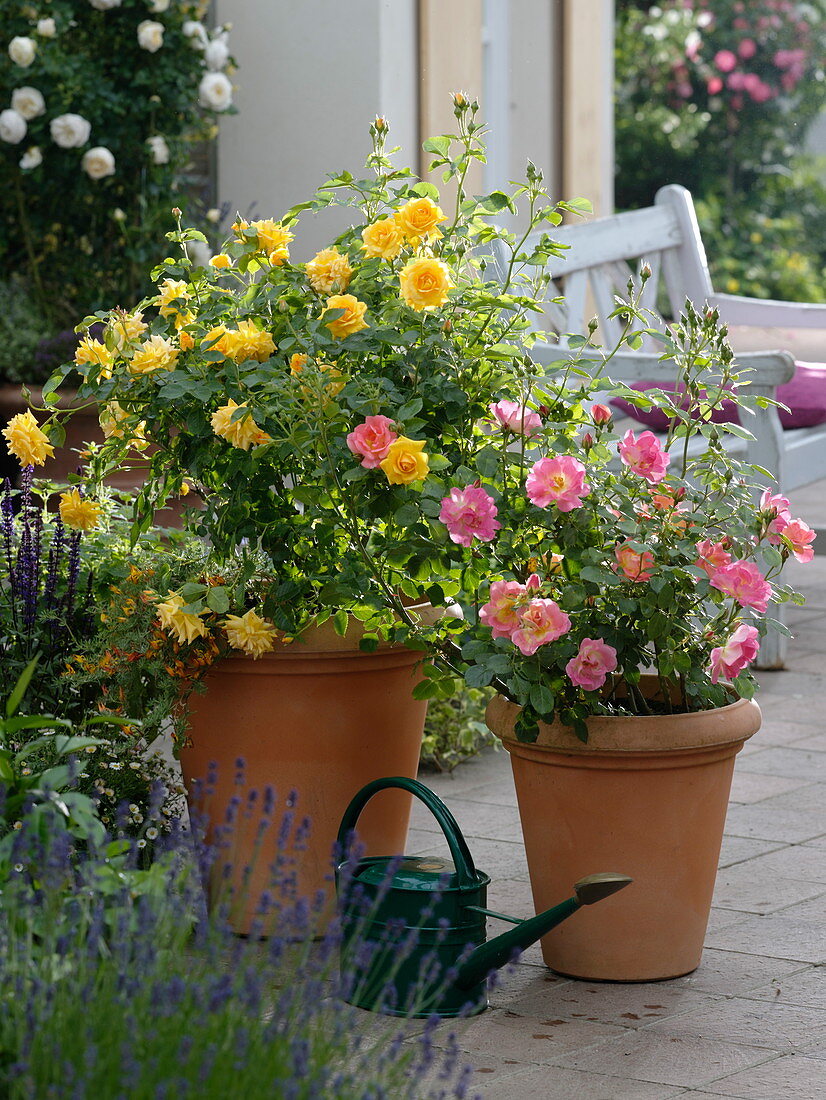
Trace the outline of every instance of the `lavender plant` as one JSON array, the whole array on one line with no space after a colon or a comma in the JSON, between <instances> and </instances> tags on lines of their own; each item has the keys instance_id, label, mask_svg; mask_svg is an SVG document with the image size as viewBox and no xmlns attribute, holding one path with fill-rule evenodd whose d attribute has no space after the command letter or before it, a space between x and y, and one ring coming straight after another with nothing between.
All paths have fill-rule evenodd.
<instances>
[{"instance_id":1,"label":"lavender plant","mask_svg":"<svg viewBox=\"0 0 826 1100\"><path fill-rule=\"evenodd\" d=\"M232 937L218 914L192 922L200 906L193 861L211 858L178 835L154 882L135 897L129 875L121 892L88 891L104 863L99 855L70 853L64 843L40 844L42 886L26 890L26 860L0 896L0 985L5 992L0 1017L0 1091L11 1100L24 1100L56 1094L99 1100L128 1096L137 1100L169 1096L204 1099L231 1096L274 1096L302 1100L342 1097L406 1100L468 1096L470 1069L460 1064L456 1041L436 1035L434 1019L416 1039L400 1021L359 1012L343 1002L338 971L339 925L332 921L323 940L296 942L312 918L312 904L291 895L289 876L283 870L265 907L274 907L279 919L267 941ZM291 829L274 821L275 832L284 837ZM20 852L29 839L24 831L17 844Z\"/></svg>"}]
</instances>

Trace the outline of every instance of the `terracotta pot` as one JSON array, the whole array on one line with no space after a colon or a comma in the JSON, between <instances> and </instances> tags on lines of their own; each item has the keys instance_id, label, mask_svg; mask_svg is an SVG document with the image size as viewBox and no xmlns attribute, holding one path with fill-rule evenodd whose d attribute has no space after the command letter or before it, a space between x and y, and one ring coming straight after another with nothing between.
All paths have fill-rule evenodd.
<instances>
[{"instance_id":1,"label":"terracotta pot","mask_svg":"<svg viewBox=\"0 0 826 1100\"><path fill-rule=\"evenodd\" d=\"M340 821L350 800L367 782L385 776L416 776L427 703L413 698L412 689L421 678L416 669L423 655L403 646L383 647L370 654L358 651L359 625L354 622L343 639L328 625L306 632L302 640L256 660L244 657L222 659L206 676L206 693L190 696L190 746L180 751L184 779L190 793L215 764L218 769L212 795L196 798L197 809L208 817L210 837L224 820L232 797L256 788L260 794L268 785L276 789L275 829L291 790L297 791L296 817L310 819L310 836L287 852L296 872L298 896L313 897L319 889L328 893L327 913L333 904L332 852ZM252 866L242 905L234 906L232 924L238 932L248 930L262 892L270 886L270 865L277 851L271 834L258 852L253 851L260 816L256 810L252 821L244 820L232 851L234 892L239 892L245 867ZM408 793L389 789L372 800L360 819L358 833L368 855L391 855L404 853L411 801ZM243 759L246 791L236 785L236 760Z\"/></svg>"},{"instance_id":2,"label":"terracotta pot","mask_svg":"<svg viewBox=\"0 0 826 1100\"><path fill-rule=\"evenodd\" d=\"M590 980L649 981L676 977L691 972L699 965L712 898L736 753L760 725L760 709L754 701L740 700L722 708L695 713L644 717L599 717L588 720L589 740L585 745L562 723L542 724L535 745L516 741L513 728L521 708L498 696L488 706L487 723L510 753L535 906L538 913L568 894L575 880L602 870L625 873L635 880L627 889L597 906L588 907L542 939L545 964L563 975Z\"/></svg>"}]
</instances>

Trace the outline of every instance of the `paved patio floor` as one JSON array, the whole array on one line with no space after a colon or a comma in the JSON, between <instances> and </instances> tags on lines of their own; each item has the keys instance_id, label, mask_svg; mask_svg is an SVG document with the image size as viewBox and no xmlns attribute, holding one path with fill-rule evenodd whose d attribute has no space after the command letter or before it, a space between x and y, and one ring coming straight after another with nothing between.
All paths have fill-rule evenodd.
<instances>
[{"instance_id":1,"label":"paved patio floor","mask_svg":"<svg viewBox=\"0 0 826 1100\"><path fill-rule=\"evenodd\" d=\"M738 757L714 902L702 964L693 974L673 981L647 984L608 984L560 979L543 966L538 947L530 948L492 997L490 1010L473 1019L446 1023L439 1034L454 1031L476 1072L472 1090L491 1100L664 1100L681 1096L746 1098L750 1100L824 1100L826 1096L826 658L826 556L787 569L786 577L806 594L807 604L790 612L794 634L786 671L759 673L763 727ZM488 905L522 918L534 914L507 753L489 751L447 775L422 777L450 806L467 837L477 865L493 877ZM826 528L826 481L795 494L793 514ZM411 854L441 851L436 822L416 810L408 850Z\"/></svg>"}]
</instances>

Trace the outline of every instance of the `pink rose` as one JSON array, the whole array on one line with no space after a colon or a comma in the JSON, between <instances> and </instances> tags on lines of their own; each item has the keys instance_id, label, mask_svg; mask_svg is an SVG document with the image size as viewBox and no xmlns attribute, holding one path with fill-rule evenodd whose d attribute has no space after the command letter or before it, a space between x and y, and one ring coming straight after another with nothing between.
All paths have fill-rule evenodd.
<instances>
[{"instance_id":1,"label":"pink rose","mask_svg":"<svg viewBox=\"0 0 826 1100\"><path fill-rule=\"evenodd\" d=\"M361 466L369 469L377 468L387 455L390 446L399 436L392 429L393 421L384 415L373 415L366 418L364 422L346 437L347 446L353 453L362 457Z\"/></svg>"},{"instance_id":2,"label":"pink rose","mask_svg":"<svg viewBox=\"0 0 826 1100\"><path fill-rule=\"evenodd\" d=\"M744 60L749 60L754 56L757 51L757 46L753 39L749 38L745 38L738 44L738 55Z\"/></svg>"},{"instance_id":3,"label":"pink rose","mask_svg":"<svg viewBox=\"0 0 826 1100\"><path fill-rule=\"evenodd\" d=\"M597 690L602 687L609 673L617 668L617 651L601 639L583 638L577 656L571 659L566 665L565 671L574 685L589 691Z\"/></svg>"},{"instance_id":4,"label":"pink rose","mask_svg":"<svg viewBox=\"0 0 826 1100\"><path fill-rule=\"evenodd\" d=\"M725 73L730 73L735 67L737 63L737 58L735 54L728 50L719 50L714 57L713 62L719 71Z\"/></svg>"},{"instance_id":5,"label":"pink rose","mask_svg":"<svg viewBox=\"0 0 826 1100\"><path fill-rule=\"evenodd\" d=\"M635 582L644 582L649 580L652 574L649 570L654 564L654 558L653 553L647 550L640 552L636 551L630 543L626 542L617 545L614 550L617 563L613 568L617 571L621 570L625 577Z\"/></svg>"},{"instance_id":6,"label":"pink rose","mask_svg":"<svg viewBox=\"0 0 826 1100\"><path fill-rule=\"evenodd\" d=\"M540 646L556 640L568 631L571 625L569 618L552 599L537 598L532 600L522 612L518 628L511 634L511 639L523 655L532 656Z\"/></svg>"},{"instance_id":7,"label":"pink rose","mask_svg":"<svg viewBox=\"0 0 826 1100\"><path fill-rule=\"evenodd\" d=\"M653 485L664 479L671 455L663 451L657 438L651 431L643 431L637 439L633 431L629 428L619 445L620 460L637 474Z\"/></svg>"},{"instance_id":8,"label":"pink rose","mask_svg":"<svg viewBox=\"0 0 826 1100\"><path fill-rule=\"evenodd\" d=\"M481 621L491 629L493 638L511 638L513 631L517 629L520 621L519 604L524 600L526 590L524 586L515 581L495 581L490 585L489 602L480 609L479 616Z\"/></svg>"},{"instance_id":9,"label":"pink rose","mask_svg":"<svg viewBox=\"0 0 826 1100\"><path fill-rule=\"evenodd\" d=\"M551 503L555 503L560 512L567 512L582 506L582 497L590 493L590 487L585 481L585 466L572 456L564 456L546 457L541 459L534 464L526 480L526 492L531 501L538 507L545 508Z\"/></svg>"},{"instance_id":10,"label":"pink rose","mask_svg":"<svg viewBox=\"0 0 826 1100\"><path fill-rule=\"evenodd\" d=\"M709 578L720 568L731 563L731 556L727 551L725 544L721 542L713 543L707 539L697 543L698 558L695 564L704 570Z\"/></svg>"},{"instance_id":11,"label":"pink rose","mask_svg":"<svg viewBox=\"0 0 826 1100\"><path fill-rule=\"evenodd\" d=\"M790 543L795 558L802 563L807 563L813 559L814 551L811 545L816 536L815 532L799 518L790 521L782 529L781 533L784 539Z\"/></svg>"},{"instance_id":12,"label":"pink rose","mask_svg":"<svg viewBox=\"0 0 826 1100\"><path fill-rule=\"evenodd\" d=\"M780 494L774 494L768 489L762 493L759 505L760 511L764 513L764 519L768 521L766 530L768 542L775 544L780 544L779 534L791 518L789 500Z\"/></svg>"},{"instance_id":13,"label":"pink rose","mask_svg":"<svg viewBox=\"0 0 826 1100\"><path fill-rule=\"evenodd\" d=\"M598 425L603 425L610 422L613 415L611 409L607 406L601 403L594 403L591 408L591 416L594 423Z\"/></svg>"},{"instance_id":14,"label":"pink rose","mask_svg":"<svg viewBox=\"0 0 826 1100\"><path fill-rule=\"evenodd\" d=\"M720 77L714 76L707 81L707 90L710 95L717 95L723 90L723 82Z\"/></svg>"},{"instance_id":15,"label":"pink rose","mask_svg":"<svg viewBox=\"0 0 826 1100\"><path fill-rule=\"evenodd\" d=\"M736 560L716 570L710 577L710 585L735 599L742 606L749 606L761 613L765 612L772 593L771 585L766 581L755 564L741 560Z\"/></svg>"},{"instance_id":16,"label":"pink rose","mask_svg":"<svg viewBox=\"0 0 826 1100\"><path fill-rule=\"evenodd\" d=\"M490 412L501 427L516 434L528 437L537 433L542 430L542 421L539 415L514 401L503 399L489 405Z\"/></svg>"},{"instance_id":17,"label":"pink rose","mask_svg":"<svg viewBox=\"0 0 826 1100\"><path fill-rule=\"evenodd\" d=\"M449 495L442 500L439 518L445 525L453 542L469 548L475 538L487 542L491 541L501 525L495 518L498 510L492 497L479 487L468 486L464 489L452 488Z\"/></svg>"},{"instance_id":18,"label":"pink rose","mask_svg":"<svg viewBox=\"0 0 826 1100\"><path fill-rule=\"evenodd\" d=\"M753 625L740 624L722 646L713 648L710 655L711 681L716 684L721 677L730 681L735 679L746 666L753 662L759 650L758 631Z\"/></svg>"}]
</instances>

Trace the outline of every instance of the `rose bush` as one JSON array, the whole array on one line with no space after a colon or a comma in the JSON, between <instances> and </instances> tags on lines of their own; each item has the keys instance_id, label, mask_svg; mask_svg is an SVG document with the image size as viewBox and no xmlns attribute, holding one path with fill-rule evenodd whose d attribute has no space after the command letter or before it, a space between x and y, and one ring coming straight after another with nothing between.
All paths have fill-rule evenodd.
<instances>
[{"instance_id":1,"label":"rose bush","mask_svg":"<svg viewBox=\"0 0 826 1100\"><path fill-rule=\"evenodd\" d=\"M195 0L179 0L160 6L145 0L124 0L120 3L56 0L48 6L49 18L41 18L43 8L17 0L0 0L0 19L5 35L0 62L0 248L7 270L25 277L27 291L43 323L43 337L74 324L78 316L108 303L133 304L148 290L148 269L163 257L163 232L175 225L169 210L176 205L189 208L190 221L202 216L195 203L191 163L198 144L215 137L217 117L231 108L232 88L224 69L232 66L223 27L209 34L200 19L207 6Z\"/></svg>"},{"instance_id":2,"label":"rose bush","mask_svg":"<svg viewBox=\"0 0 826 1100\"><path fill-rule=\"evenodd\" d=\"M700 710L754 690L748 671L771 603L792 597L777 578L787 557L810 558L812 532L769 487L756 501L753 473L730 458L722 446L723 434L744 428L710 423L712 411L740 382L716 317L693 310L660 337L666 357L680 364L686 402L656 389L643 394L609 382L611 350L599 371L585 371L578 349L547 373L531 361L532 314L546 289L545 260L557 250L548 234L529 255L524 240L489 224L514 198L502 193L470 200L463 185L469 163L483 154L474 106L455 96L458 141L442 136L424 144L456 189L449 203L437 189L393 168L385 153L386 122L373 125L372 179L336 176L312 199L275 220L236 221L233 237L205 269L192 264L185 247L198 235L186 229L170 235L182 252L156 269L157 292L133 311L100 311L81 325L106 324L102 339L86 334L75 358L46 388L52 391L70 369L84 374L81 394L102 403L108 440L90 459L90 485L151 441L151 477L138 502L134 531L141 532L158 501L187 485L203 502L189 522L211 550L186 577L148 596L151 628L173 655L164 665L189 685L213 659L235 648L257 657L327 619L343 635L354 617L363 623L365 650L389 637L427 652L420 695L449 697L460 673L471 686L492 686L523 705L522 735L556 714L583 736L589 714L648 707L636 688L642 669L653 666L662 683L660 706ZM292 227L300 215L337 202L351 206L353 225L306 264L291 256ZM667 437L617 430L605 394L658 405L671 419ZM531 164L523 187L527 228L560 220ZM36 462L62 416L37 434L22 420L11 440L15 453ZM649 323L633 299L616 307L625 324L623 341L635 346ZM148 638L134 650L119 642L130 675L158 649ZM449 612L435 624L423 624L408 607L425 599ZM493 267L484 257L493 240L504 261Z\"/></svg>"}]
</instances>

